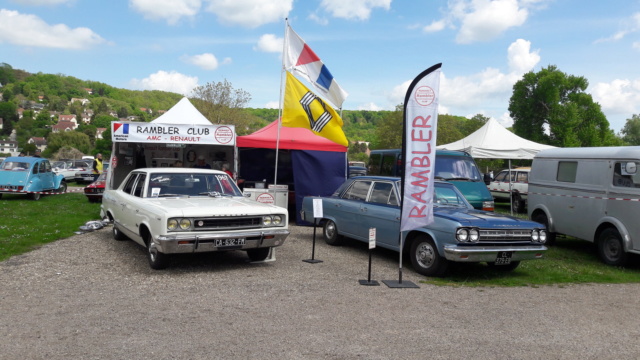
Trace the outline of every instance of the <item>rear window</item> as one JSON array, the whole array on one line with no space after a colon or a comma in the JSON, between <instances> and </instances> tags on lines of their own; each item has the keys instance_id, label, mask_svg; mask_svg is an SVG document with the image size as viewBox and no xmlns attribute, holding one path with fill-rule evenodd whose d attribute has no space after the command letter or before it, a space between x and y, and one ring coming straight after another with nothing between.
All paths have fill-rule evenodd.
<instances>
[{"instance_id":1,"label":"rear window","mask_svg":"<svg viewBox=\"0 0 640 360\"><path fill-rule=\"evenodd\" d=\"M14 171L27 170L31 167L30 166L29 163L23 162L8 161L4 161L2 164L2 170Z\"/></svg>"},{"instance_id":2,"label":"rear window","mask_svg":"<svg viewBox=\"0 0 640 360\"><path fill-rule=\"evenodd\" d=\"M562 182L566 182L575 183L576 179L577 169L578 162L560 161L558 164L557 181Z\"/></svg>"}]
</instances>

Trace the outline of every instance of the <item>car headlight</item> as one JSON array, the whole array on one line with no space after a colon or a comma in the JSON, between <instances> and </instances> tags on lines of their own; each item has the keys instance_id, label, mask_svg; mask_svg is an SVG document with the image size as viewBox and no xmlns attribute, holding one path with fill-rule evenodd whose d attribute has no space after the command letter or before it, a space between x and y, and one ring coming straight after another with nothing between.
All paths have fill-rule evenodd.
<instances>
[{"instance_id":1,"label":"car headlight","mask_svg":"<svg viewBox=\"0 0 640 360\"><path fill-rule=\"evenodd\" d=\"M547 238L547 234L546 230L540 230L540 232L539 239L540 243L546 243Z\"/></svg>"},{"instance_id":2,"label":"car headlight","mask_svg":"<svg viewBox=\"0 0 640 360\"><path fill-rule=\"evenodd\" d=\"M273 224L277 226L281 225L282 223L282 216L280 215L277 215L273 216Z\"/></svg>"},{"instance_id":3,"label":"car headlight","mask_svg":"<svg viewBox=\"0 0 640 360\"><path fill-rule=\"evenodd\" d=\"M545 230L539 229L533 229L532 232L531 237L533 242L545 243L547 235Z\"/></svg>"},{"instance_id":4,"label":"car headlight","mask_svg":"<svg viewBox=\"0 0 640 360\"><path fill-rule=\"evenodd\" d=\"M456 232L456 237L458 241L463 242L467 242L469 237L469 232L467 228L459 228Z\"/></svg>"},{"instance_id":5,"label":"car headlight","mask_svg":"<svg viewBox=\"0 0 640 360\"><path fill-rule=\"evenodd\" d=\"M177 230L178 226L178 221L175 219L169 219L167 223L167 229L171 231L173 231Z\"/></svg>"},{"instance_id":6,"label":"car headlight","mask_svg":"<svg viewBox=\"0 0 640 360\"><path fill-rule=\"evenodd\" d=\"M471 228L473 229L469 229L469 241L472 242L478 242L479 240L480 235L479 234L479 230L475 228Z\"/></svg>"},{"instance_id":7,"label":"car headlight","mask_svg":"<svg viewBox=\"0 0 640 360\"><path fill-rule=\"evenodd\" d=\"M271 226L272 222L272 218L269 216L263 216L263 217L262 221L264 226Z\"/></svg>"},{"instance_id":8,"label":"car headlight","mask_svg":"<svg viewBox=\"0 0 640 360\"><path fill-rule=\"evenodd\" d=\"M179 225L180 225L180 229L184 230L188 230L191 226L191 221L188 219L184 218L180 220Z\"/></svg>"},{"instance_id":9,"label":"car headlight","mask_svg":"<svg viewBox=\"0 0 640 360\"><path fill-rule=\"evenodd\" d=\"M461 227L463 228L458 228L456 231L456 239L461 242L472 242L476 243L480 240L480 236L479 229L475 228L471 228Z\"/></svg>"}]
</instances>

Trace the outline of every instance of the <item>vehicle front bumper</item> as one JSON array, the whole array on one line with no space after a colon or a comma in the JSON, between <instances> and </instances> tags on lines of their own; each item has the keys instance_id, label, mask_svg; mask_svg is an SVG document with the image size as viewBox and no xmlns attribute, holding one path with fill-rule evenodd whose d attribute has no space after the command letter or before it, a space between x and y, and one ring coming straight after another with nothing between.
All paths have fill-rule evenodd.
<instances>
[{"instance_id":1,"label":"vehicle front bumper","mask_svg":"<svg viewBox=\"0 0 640 360\"><path fill-rule=\"evenodd\" d=\"M259 248L276 247L282 245L290 233L289 229L271 230L238 232L195 234L175 234L156 236L154 242L159 251L166 254L184 253L205 252L252 249ZM244 245L224 246L216 246L216 240L231 239L237 239L244 237L245 241Z\"/></svg>"},{"instance_id":2,"label":"vehicle front bumper","mask_svg":"<svg viewBox=\"0 0 640 360\"><path fill-rule=\"evenodd\" d=\"M446 259L455 262L494 262L500 252L512 252L511 261L529 260L542 258L543 252L548 249L542 245L518 246L470 246L444 245L444 254Z\"/></svg>"}]
</instances>

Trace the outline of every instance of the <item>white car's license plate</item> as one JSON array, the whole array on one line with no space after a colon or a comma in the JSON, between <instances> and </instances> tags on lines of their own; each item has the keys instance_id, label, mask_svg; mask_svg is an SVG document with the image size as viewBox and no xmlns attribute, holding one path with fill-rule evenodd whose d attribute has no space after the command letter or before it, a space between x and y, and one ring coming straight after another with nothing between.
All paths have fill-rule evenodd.
<instances>
[{"instance_id":1,"label":"white car's license plate","mask_svg":"<svg viewBox=\"0 0 640 360\"><path fill-rule=\"evenodd\" d=\"M512 252L508 251L502 251L498 253L495 261L495 265L507 265L511 263L512 257Z\"/></svg>"},{"instance_id":2,"label":"white car's license plate","mask_svg":"<svg viewBox=\"0 0 640 360\"><path fill-rule=\"evenodd\" d=\"M240 246L245 245L245 238L232 238L230 239L216 239L215 242L215 246L218 247L236 246Z\"/></svg>"}]
</instances>

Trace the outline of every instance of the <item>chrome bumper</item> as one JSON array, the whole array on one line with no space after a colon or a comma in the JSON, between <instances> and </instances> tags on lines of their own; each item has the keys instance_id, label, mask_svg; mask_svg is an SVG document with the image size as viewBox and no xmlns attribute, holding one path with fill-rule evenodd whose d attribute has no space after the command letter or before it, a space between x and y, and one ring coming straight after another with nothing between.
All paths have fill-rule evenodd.
<instances>
[{"instance_id":1,"label":"chrome bumper","mask_svg":"<svg viewBox=\"0 0 640 360\"><path fill-rule=\"evenodd\" d=\"M544 245L535 246L502 246L498 247L494 246L481 247L469 246L445 245L444 247L445 259L456 262L494 262L499 252L512 252L511 260L516 261L536 259L542 258L542 253L548 249Z\"/></svg>"},{"instance_id":2,"label":"chrome bumper","mask_svg":"<svg viewBox=\"0 0 640 360\"><path fill-rule=\"evenodd\" d=\"M291 232L285 228L280 230L251 231L230 233L182 234L162 235L154 238L154 242L159 251L166 254L184 253L205 252L262 248L281 246ZM227 239L236 239L238 238L245 238L245 244L237 246L227 246L217 247L214 240Z\"/></svg>"}]
</instances>

